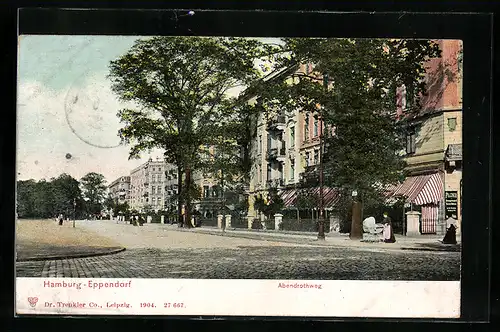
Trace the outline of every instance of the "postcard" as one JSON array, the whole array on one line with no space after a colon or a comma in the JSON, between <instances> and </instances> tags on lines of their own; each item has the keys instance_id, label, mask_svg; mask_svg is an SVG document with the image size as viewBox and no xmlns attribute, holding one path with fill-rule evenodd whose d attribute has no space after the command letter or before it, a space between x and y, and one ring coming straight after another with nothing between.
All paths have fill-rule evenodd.
<instances>
[{"instance_id":1,"label":"postcard","mask_svg":"<svg viewBox=\"0 0 500 332\"><path fill-rule=\"evenodd\" d=\"M185 36L20 35L18 46L16 278L16 314L21 315L115 315L438 318L460 318L461 225L462 217L462 42L458 40L347 38L285 38Z\"/></svg>"}]
</instances>

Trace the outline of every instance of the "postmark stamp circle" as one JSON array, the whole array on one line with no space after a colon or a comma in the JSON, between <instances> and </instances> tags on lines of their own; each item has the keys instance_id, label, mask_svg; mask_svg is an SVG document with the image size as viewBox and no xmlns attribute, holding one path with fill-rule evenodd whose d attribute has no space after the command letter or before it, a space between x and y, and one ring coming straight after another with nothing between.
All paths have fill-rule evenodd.
<instances>
[{"instance_id":1,"label":"postmark stamp circle","mask_svg":"<svg viewBox=\"0 0 500 332\"><path fill-rule=\"evenodd\" d=\"M118 124L115 109L105 102L110 97L110 90L105 85L83 74L76 79L69 88L64 100L64 109L67 124L75 136L88 145L99 148L109 149L118 147L122 145L115 129Z\"/></svg>"}]
</instances>

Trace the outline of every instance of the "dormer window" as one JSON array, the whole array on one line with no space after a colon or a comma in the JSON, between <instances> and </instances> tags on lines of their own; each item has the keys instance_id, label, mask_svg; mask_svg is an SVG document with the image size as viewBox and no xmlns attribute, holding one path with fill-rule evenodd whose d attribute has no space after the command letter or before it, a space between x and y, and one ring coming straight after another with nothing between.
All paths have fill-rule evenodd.
<instances>
[{"instance_id":1,"label":"dormer window","mask_svg":"<svg viewBox=\"0 0 500 332\"><path fill-rule=\"evenodd\" d=\"M414 127L410 127L407 132L406 139L406 153L409 154L414 154L416 151L416 131Z\"/></svg>"}]
</instances>

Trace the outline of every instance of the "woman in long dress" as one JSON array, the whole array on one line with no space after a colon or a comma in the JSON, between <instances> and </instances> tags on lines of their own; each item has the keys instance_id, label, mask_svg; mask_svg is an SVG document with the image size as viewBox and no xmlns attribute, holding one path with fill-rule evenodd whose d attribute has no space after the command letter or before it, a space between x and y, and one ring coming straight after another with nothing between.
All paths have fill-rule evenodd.
<instances>
[{"instance_id":1,"label":"woman in long dress","mask_svg":"<svg viewBox=\"0 0 500 332\"><path fill-rule=\"evenodd\" d=\"M394 243L396 242L395 237L393 232L392 221L390 217L389 217L387 213L384 213L384 217L383 222L384 226L383 235L383 241L386 243Z\"/></svg>"}]
</instances>

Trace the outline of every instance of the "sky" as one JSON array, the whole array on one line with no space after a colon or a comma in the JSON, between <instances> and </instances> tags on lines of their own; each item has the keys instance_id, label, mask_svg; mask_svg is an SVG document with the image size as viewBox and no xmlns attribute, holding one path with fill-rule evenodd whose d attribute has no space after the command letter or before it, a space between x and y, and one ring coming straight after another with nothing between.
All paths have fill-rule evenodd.
<instances>
[{"instance_id":1,"label":"sky","mask_svg":"<svg viewBox=\"0 0 500 332\"><path fill-rule=\"evenodd\" d=\"M121 176L129 174L132 169L145 162L150 156L154 159L162 156L161 151L154 151L150 154L144 153L139 160L128 160L129 146L119 145L118 131L121 125L116 115L118 110L124 107L111 91L107 78L109 62L123 55L133 44L138 36L79 36L25 35L19 37L18 48L17 143L17 180L35 179L33 180L48 179L66 173L78 179L90 172L97 172L103 174L109 183ZM269 42L277 42L273 37Z\"/></svg>"}]
</instances>

